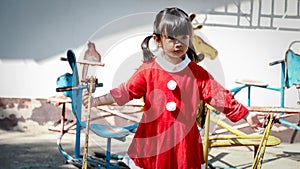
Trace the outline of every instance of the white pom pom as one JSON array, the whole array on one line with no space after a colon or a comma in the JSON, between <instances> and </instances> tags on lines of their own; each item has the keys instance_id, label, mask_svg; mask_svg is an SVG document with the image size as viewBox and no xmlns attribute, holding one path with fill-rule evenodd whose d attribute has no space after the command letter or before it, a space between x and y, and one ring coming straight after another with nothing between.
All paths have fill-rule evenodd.
<instances>
[{"instance_id":1,"label":"white pom pom","mask_svg":"<svg viewBox=\"0 0 300 169\"><path fill-rule=\"evenodd\" d=\"M174 102L168 102L166 105L166 109L169 111L175 111L176 109L176 103Z\"/></svg>"},{"instance_id":2,"label":"white pom pom","mask_svg":"<svg viewBox=\"0 0 300 169\"><path fill-rule=\"evenodd\" d=\"M174 80L170 80L167 84L168 89L171 90L175 90L177 85L177 84Z\"/></svg>"}]
</instances>

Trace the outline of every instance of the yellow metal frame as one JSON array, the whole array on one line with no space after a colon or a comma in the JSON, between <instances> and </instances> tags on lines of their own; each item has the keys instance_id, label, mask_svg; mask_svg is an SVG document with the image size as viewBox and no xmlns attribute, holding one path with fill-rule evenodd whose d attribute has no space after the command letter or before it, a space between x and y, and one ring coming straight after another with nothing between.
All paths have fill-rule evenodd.
<instances>
[{"instance_id":1,"label":"yellow metal frame","mask_svg":"<svg viewBox=\"0 0 300 169\"><path fill-rule=\"evenodd\" d=\"M205 125L204 146L204 159L206 163L205 169L209 168L208 167L208 157L209 151L208 153L209 148L220 147L243 146L254 146L254 150L255 156L252 166L252 168L257 169L261 168L262 161L265 151L266 146L275 146L280 144L280 139L276 137L269 135L273 121L273 115L271 114L267 125L262 135L249 135L239 130L234 128L228 124L221 120L219 120L215 117L210 115L214 109L208 105L206 105L209 110L206 115ZM210 122L214 122L219 126L229 131L232 135L209 135Z\"/></svg>"}]
</instances>

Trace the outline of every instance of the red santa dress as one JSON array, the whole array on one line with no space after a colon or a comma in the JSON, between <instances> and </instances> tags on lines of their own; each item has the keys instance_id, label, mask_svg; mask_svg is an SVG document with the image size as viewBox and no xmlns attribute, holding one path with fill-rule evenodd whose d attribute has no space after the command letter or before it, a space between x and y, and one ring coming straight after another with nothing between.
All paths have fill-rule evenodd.
<instances>
[{"instance_id":1,"label":"red santa dress","mask_svg":"<svg viewBox=\"0 0 300 169\"><path fill-rule=\"evenodd\" d=\"M211 77L209 73L200 66L193 62L186 56L182 62L176 65L170 63L160 56L152 60L142 64L129 80L118 87L110 91L115 100L119 105L123 105L132 99L136 99L144 97L144 112L132 142L128 150L127 160L126 164L133 168L156 169L199 169L204 162L203 155L203 150L200 136L196 121L196 115L198 100L202 100L224 113L231 121L236 122L246 115L248 111L245 107L236 101L230 92L223 87L215 80Z\"/></svg>"}]
</instances>

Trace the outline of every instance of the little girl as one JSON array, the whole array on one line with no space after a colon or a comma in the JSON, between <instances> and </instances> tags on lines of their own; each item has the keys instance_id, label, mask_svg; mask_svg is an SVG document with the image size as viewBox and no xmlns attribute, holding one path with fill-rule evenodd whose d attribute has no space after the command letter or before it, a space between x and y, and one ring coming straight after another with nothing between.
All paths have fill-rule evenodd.
<instances>
[{"instance_id":1,"label":"little girl","mask_svg":"<svg viewBox=\"0 0 300 169\"><path fill-rule=\"evenodd\" d=\"M199 62L193 48L191 41L193 34L192 26L187 14L183 10L176 8L166 8L158 13L154 22L154 32L152 36L146 38L142 44L144 58L144 62L127 82L122 84L117 88L111 90L109 94L93 98L92 102L92 106L97 106L110 104L115 102L119 105L123 105L133 99L144 98L144 112L136 132L133 140L123 161L131 168L158 169L198 169L204 166L203 153L200 135L197 126L196 120L197 104L202 100L225 114L231 121L236 122L243 118L254 128L260 125L257 116L249 113L245 107L234 99L233 95L212 78L210 74L195 62ZM153 38L160 50L155 57L150 51L148 47L149 38ZM87 106L87 92L83 97L83 104Z\"/></svg>"}]
</instances>

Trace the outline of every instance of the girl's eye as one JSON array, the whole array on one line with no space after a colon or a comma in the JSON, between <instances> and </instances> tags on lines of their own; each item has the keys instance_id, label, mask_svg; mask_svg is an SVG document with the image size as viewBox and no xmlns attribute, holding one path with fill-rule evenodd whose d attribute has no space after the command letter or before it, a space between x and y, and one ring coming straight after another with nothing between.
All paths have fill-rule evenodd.
<instances>
[{"instance_id":1,"label":"girl's eye","mask_svg":"<svg viewBox=\"0 0 300 169\"><path fill-rule=\"evenodd\" d=\"M186 40L190 38L189 37L188 35L183 35L185 36L180 36L176 39Z\"/></svg>"},{"instance_id":2,"label":"girl's eye","mask_svg":"<svg viewBox=\"0 0 300 169\"><path fill-rule=\"evenodd\" d=\"M176 41L174 40L183 41L187 41L189 39L189 35L184 35L174 36L170 36L164 35L163 37L167 40L171 42Z\"/></svg>"},{"instance_id":3,"label":"girl's eye","mask_svg":"<svg viewBox=\"0 0 300 169\"><path fill-rule=\"evenodd\" d=\"M189 39L189 36L183 36L182 39Z\"/></svg>"},{"instance_id":4,"label":"girl's eye","mask_svg":"<svg viewBox=\"0 0 300 169\"><path fill-rule=\"evenodd\" d=\"M189 36L187 35L183 35L181 36L169 37L168 35L168 39L173 40L185 40L189 39Z\"/></svg>"}]
</instances>

